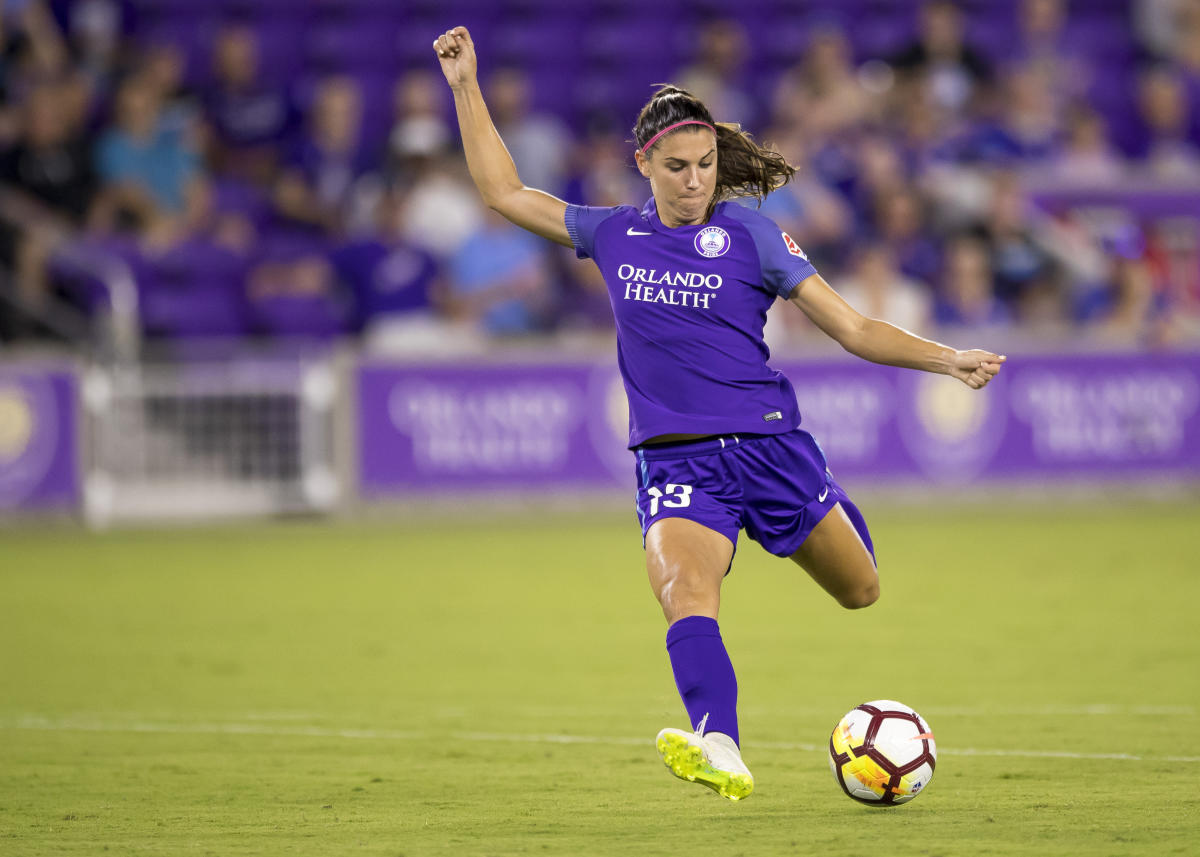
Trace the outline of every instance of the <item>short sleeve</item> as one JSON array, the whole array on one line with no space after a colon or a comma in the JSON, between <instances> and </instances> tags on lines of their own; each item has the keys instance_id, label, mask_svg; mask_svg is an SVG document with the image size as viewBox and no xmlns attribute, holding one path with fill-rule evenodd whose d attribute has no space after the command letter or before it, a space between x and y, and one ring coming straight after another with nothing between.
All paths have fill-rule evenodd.
<instances>
[{"instance_id":1,"label":"short sleeve","mask_svg":"<svg viewBox=\"0 0 1200 857\"><path fill-rule=\"evenodd\" d=\"M768 290L786 299L800 282L818 272L800 246L772 220L757 212L739 205L729 204L724 211L727 215L743 223L752 237L760 262L764 284Z\"/></svg>"},{"instance_id":2,"label":"short sleeve","mask_svg":"<svg viewBox=\"0 0 1200 857\"><path fill-rule=\"evenodd\" d=\"M123 156L119 139L112 131L102 137L95 150L95 163L97 171L106 182L114 182L125 178L128 171L128 161Z\"/></svg>"},{"instance_id":3,"label":"short sleeve","mask_svg":"<svg viewBox=\"0 0 1200 857\"><path fill-rule=\"evenodd\" d=\"M619 207L607 207L585 206L567 204L564 216L564 222L569 236L576 249L577 258L594 258L594 244L596 230L602 222L615 214Z\"/></svg>"}]
</instances>

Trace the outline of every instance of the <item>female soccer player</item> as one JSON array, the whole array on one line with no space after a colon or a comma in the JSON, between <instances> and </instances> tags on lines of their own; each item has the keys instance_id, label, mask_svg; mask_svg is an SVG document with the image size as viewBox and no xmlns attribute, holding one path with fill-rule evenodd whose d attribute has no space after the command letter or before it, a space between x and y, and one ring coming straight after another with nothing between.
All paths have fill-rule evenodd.
<instances>
[{"instance_id":1,"label":"female soccer player","mask_svg":"<svg viewBox=\"0 0 1200 857\"><path fill-rule=\"evenodd\" d=\"M703 784L734 801L750 795L755 783L741 756L736 710L737 682L717 625L720 589L741 529L772 553L794 560L845 608L867 607L880 594L873 545L862 515L829 473L821 450L801 424L795 393L787 378L768 367L763 331L767 309L778 296L790 301L850 353L874 362L947 374L979 390L997 374L1005 358L983 350L958 351L857 313L823 280L794 241L767 218L727 199L734 196L763 197L795 172L780 155L760 147L735 127L716 124L700 100L674 87L662 87L641 110L635 130L637 166L654 194L641 210L626 205L609 208L578 207L523 185L480 95L474 46L467 29L457 26L432 44L454 97L468 167L484 202L513 223L595 260L607 285L617 328L618 356L630 407L630 447L636 455L637 502L651 587L668 621L667 647L677 686L694 730L663 729L655 743L666 765L678 777Z\"/></svg>"}]
</instances>

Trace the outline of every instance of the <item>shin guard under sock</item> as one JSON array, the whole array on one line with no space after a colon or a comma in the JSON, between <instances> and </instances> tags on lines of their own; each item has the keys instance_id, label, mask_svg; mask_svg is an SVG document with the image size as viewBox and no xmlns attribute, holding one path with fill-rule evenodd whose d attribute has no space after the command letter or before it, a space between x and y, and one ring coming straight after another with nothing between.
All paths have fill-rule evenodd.
<instances>
[{"instance_id":1,"label":"shin guard under sock","mask_svg":"<svg viewBox=\"0 0 1200 857\"><path fill-rule=\"evenodd\" d=\"M717 620L702 616L688 616L672 624L667 632L666 643L677 687L689 716L694 730L702 725L705 732L720 732L730 736L740 746L736 711L737 685L735 674L721 637Z\"/></svg>"}]
</instances>

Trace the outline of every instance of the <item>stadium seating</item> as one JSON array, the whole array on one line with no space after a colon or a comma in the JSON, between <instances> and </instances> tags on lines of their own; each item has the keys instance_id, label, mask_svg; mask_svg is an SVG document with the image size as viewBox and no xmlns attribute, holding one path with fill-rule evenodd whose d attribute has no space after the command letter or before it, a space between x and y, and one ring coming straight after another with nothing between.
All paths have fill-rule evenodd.
<instances>
[{"instance_id":1,"label":"stadium seating","mask_svg":"<svg viewBox=\"0 0 1200 857\"><path fill-rule=\"evenodd\" d=\"M698 37L708 20L735 18L753 46L731 84L750 96L765 115L781 75L799 65L813 36L831 25L843 31L855 63L893 56L917 37L921 0L741 0L733 7L719 0L595 0L571 4L538 0L199 0L123 0L135 48L165 43L180 47L185 58L184 83L202 98L213 79L212 58L215 36L228 20L248 24L257 37L261 81L285 89L300 114L308 112L317 83L331 74L350 75L362 93L361 137L365 151L375 153L385 182L396 180L386 150L394 121L395 81L413 68L437 73L429 42L448 27L465 23L481 46L481 78L506 65L529 72L533 111L555 115L580 139L597 124L627 130L654 83L674 81L697 59ZM128 247L108 249L130 257L143 293L146 331L172 336L248 330L328 336L347 328L346 312L326 299L275 298L247 304L207 285L223 275L242 281L227 257L209 238L197 236L161 256L134 260ZM1137 120L1136 64L1145 57L1132 36L1129 5L1121 0L1078 0L1070 4L1061 46L1091 65L1094 75L1084 95L1105 120L1113 140L1126 155L1136 155L1143 133ZM297 238L271 216L271 191L213 175L215 212L243 216L255 228L260 247L241 267L282 262L299 254ZM1017 3L1006 0L964 1L965 40L1002 74L1021 47ZM841 157L848 169L822 179L836 190L847 192L856 164L834 146L813 155L814 171ZM1200 78L1190 78L1193 133L1200 139ZM103 300L103 291L74 285L86 307ZM322 236L333 247L359 235ZM442 106L447 127L454 127L448 96ZM203 309L188 303L204 293L212 303ZM754 116L757 132L767 130L769 116ZM943 140L942 154L953 149L954 140ZM289 147L279 145L280 161Z\"/></svg>"}]
</instances>

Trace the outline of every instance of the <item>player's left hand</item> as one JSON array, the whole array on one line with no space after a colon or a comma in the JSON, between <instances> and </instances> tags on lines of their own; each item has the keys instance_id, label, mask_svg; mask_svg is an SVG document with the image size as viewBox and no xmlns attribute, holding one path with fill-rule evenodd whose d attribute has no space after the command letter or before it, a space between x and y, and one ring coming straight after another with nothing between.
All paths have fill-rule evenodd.
<instances>
[{"instance_id":1,"label":"player's left hand","mask_svg":"<svg viewBox=\"0 0 1200 857\"><path fill-rule=\"evenodd\" d=\"M1002 365L1006 360L1006 356L976 349L964 351L956 351L951 362L950 374L974 389L982 389L1000 370Z\"/></svg>"}]
</instances>

